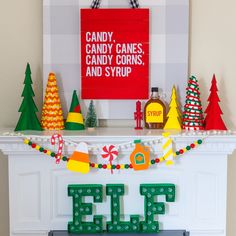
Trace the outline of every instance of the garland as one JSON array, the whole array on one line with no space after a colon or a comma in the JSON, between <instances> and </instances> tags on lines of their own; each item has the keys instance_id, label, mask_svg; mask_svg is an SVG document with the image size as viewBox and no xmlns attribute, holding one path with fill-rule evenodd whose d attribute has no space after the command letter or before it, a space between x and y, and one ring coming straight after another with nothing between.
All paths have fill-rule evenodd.
<instances>
[{"instance_id":1,"label":"garland","mask_svg":"<svg viewBox=\"0 0 236 236\"><path fill-rule=\"evenodd\" d=\"M132 164L128 163L129 164L103 164L91 162L89 163L90 167L100 169L106 169L113 170L118 169L116 170L123 169L131 169L133 168ZM58 154L45 148L41 146L36 143L34 143L28 139L26 139L28 138L24 139L24 144L28 145L32 148L53 158L56 158L57 160ZM195 148L203 143L203 139L200 139L196 141L177 151L173 154L174 156L174 158L176 158ZM162 155L162 157L153 159L149 162L149 166L161 163L161 162L165 161L165 159ZM61 158L64 162L68 162L69 160L70 159L66 156L62 156Z\"/></svg>"}]
</instances>

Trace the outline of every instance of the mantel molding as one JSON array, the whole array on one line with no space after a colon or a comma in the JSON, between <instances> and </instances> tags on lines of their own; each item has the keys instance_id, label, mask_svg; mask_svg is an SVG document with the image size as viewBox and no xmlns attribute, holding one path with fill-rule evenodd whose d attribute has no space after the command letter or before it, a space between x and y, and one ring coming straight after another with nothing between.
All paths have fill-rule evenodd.
<instances>
[{"instance_id":1,"label":"mantel molding","mask_svg":"<svg viewBox=\"0 0 236 236\"><path fill-rule=\"evenodd\" d=\"M135 139L140 139L144 142L148 142L151 140L157 140L156 144L148 143L148 145L152 146L156 153L161 153L161 145L158 141L162 139L162 131L158 130L150 130L136 131L130 128L99 128L94 131L70 132L62 131L61 133L66 141L67 140L77 143L82 141L94 145L115 144L120 144L133 141ZM200 139L204 139L203 145L190 152L193 155L198 155L202 154L227 156L233 153L236 148L236 135L225 132L214 133L204 132L183 132L179 133L174 133L170 135L175 143L176 148L182 148L194 141ZM42 155L29 147L23 143L23 137L6 135L0 135L0 150L9 157L14 156L29 156ZM51 136L54 132L27 132L23 134L33 139L33 141L53 150L56 149L49 144ZM74 150L74 147L66 146L65 150L68 155ZM130 152L131 147L121 151L125 153Z\"/></svg>"}]
</instances>

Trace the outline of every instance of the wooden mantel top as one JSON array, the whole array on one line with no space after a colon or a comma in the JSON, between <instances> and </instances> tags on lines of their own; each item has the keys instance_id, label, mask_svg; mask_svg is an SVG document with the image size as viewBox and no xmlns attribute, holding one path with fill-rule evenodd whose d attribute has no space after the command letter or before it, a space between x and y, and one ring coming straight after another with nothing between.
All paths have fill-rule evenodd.
<instances>
[{"instance_id":1,"label":"wooden mantel top","mask_svg":"<svg viewBox=\"0 0 236 236\"><path fill-rule=\"evenodd\" d=\"M72 131L68 131L64 130L60 131L24 131L19 133L28 136L33 136L50 137L56 133L60 133L62 136L74 138L85 137L115 137L113 138L120 137L144 137L148 138L157 137L161 137L163 132L169 132L172 137L209 137L224 138L228 137L236 139L236 132L228 131L185 131L177 132L179 131L150 130L146 129L140 130L135 130L134 128L124 127L106 127L102 128L97 128L94 130ZM13 136L9 135L13 133L16 135L13 130L9 129L0 129L0 139L8 137L15 137Z\"/></svg>"}]
</instances>

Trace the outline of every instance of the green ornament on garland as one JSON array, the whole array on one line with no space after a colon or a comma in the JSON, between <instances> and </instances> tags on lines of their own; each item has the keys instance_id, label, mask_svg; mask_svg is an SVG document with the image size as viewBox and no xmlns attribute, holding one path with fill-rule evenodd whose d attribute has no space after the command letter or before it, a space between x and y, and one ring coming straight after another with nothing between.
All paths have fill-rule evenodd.
<instances>
[{"instance_id":1,"label":"green ornament on garland","mask_svg":"<svg viewBox=\"0 0 236 236\"><path fill-rule=\"evenodd\" d=\"M94 100L91 100L89 106L86 118L85 124L87 128L93 128L97 127L97 117L94 104L93 101Z\"/></svg>"},{"instance_id":2,"label":"green ornament on garland","mask_svg":"<svg viewBox=\"0 0 236 236\"><path fill-rule=\"evenodd\" d=\"M83 115L82 117L81 108L79 102L78 96L77 95L76 90L74 90L72 98L72 100L69 112L67 118L65 126L65 130L83 130L85 129Z\"/></svg>"},{"instance_id":3,"label":"green ornament on garland","mask_svg":"<svg viewBox=\"0 0 236 236\"><path fill-rule=\"evenodd\" d=\"M19 109L18 112L22 112L21 113L19 120L15 129L15 131L34 130L41 131L42 129L39 121L37 117L36 112L38 112L38 108L37 108L33 99L34 95L35 96L32 86L33 83L31 77L31 72L30 65L31 64L27 63L25 74L25 78L24 83L25 84L21 97L23 97L23 100Z\"/></svg>"}]
</instances>

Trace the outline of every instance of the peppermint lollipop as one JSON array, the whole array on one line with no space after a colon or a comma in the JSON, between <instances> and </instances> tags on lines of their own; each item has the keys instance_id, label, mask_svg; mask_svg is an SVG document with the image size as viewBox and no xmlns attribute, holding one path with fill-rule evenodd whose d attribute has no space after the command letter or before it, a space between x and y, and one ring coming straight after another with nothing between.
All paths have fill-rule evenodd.
<instances>
[{"instance_id":1,"label":"peppermint lollipop","mask_svg":"<svg viewBox=\"0 0 236 236\"><path fill-rule=\"evenodd\" d=\"M102 148L102 152L101 154L102 158L107 159L107 157L109 161L111 166L112 167L112 161L116 159L118 156L118 149L113 145L106 145ZM113 171L111 167L111 173L113 173Z\"/></svg>"}]
</instances>

